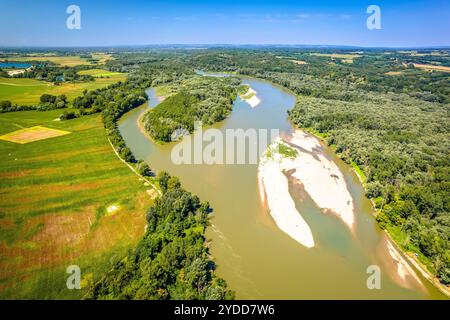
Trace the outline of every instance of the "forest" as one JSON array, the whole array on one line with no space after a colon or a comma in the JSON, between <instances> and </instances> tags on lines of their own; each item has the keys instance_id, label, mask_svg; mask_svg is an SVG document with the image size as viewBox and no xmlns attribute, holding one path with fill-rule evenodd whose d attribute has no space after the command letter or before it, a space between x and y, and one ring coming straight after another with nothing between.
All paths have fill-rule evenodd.
<instances>
[{"instance_id":1,"label":"forest","mask_svg":"<svg viewBox=\"0 0 450 320\"><path fill-rule=\"evenodd\" d=\"M191 133L194 129L194 121L200 121L205 125L210 125L216 122L224 120L228 116L231 111L233 102L236 97L244 88L240 84L240 79L233 77L219 78L213 77L194 76L188 79L174 82L170 86L176 88L177 92L175 95L169 97L146 114L144 118L145 128L150 135L157 140L167 142L171 141L173 133L179 130L185 130Z\"/></svg>"}]
</instances>

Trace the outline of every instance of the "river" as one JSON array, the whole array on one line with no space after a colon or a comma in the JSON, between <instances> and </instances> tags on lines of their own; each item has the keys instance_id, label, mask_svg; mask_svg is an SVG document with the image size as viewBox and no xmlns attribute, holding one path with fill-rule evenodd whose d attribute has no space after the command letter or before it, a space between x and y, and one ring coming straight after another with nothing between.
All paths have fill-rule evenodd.
<instances>
[{"instance_id":1,"label":"river","mask_svg":"<svg viewBox=\"0 0 450 320\"><path fill-rule=\"evenodd\" d=\"M149 100L147 104L125 114L119 121L120 132L136 158L147 161L153 170L167 170L171 174L179 177L184 187L204 200L208 200L214 210L210 226L207 230L207 238L212 240L210 251L218 267L217 274L226 280L230 288L235 290L237 299L430 299L443 298L442 294L419 274L420 282L411 278L401 279L397 273L395 264L387 249L387 236L377 227L373 214L374 210L369 200L365 197L363 188L353 170L336 156L330 148L324 146L325 152L342 170L355 206L355 231L351 232L337 217L323 213L308 196L296 189L296 185L291 182L289 190L298 210L310 226L316 242L316 247L307 249L278 229L267 210L260 201L257 174L257 165L177 165L171 162L171 151L175 144L156 145L140 131L137 121L141 114L159 102L153 89L148 89ZM232 113L226 120L213 126L222 131L232 128L278 129L289 134L294 129L287 118L287 111L293 107L296 99L294 95L266 81L250 78L241 78L256 91L262 103L254 109L238 97L234 104ZM368 289L366 282L368 277L367 268L371 265L378 265L381 271L381 289Z\"/></svg>"}]
</instances>

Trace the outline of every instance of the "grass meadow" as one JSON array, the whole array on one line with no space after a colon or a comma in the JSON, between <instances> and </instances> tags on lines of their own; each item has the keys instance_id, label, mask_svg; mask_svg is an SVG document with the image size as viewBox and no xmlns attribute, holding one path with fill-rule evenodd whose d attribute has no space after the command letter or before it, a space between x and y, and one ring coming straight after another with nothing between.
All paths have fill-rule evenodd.
<instances>
[{"instance_id":1,"label":"grass meadow","mask_svg":"<svg viewBox=\"0 0 450 320\"><path fill-rule=\"evenodd\" d=\"M63 110L55 110L45 112L25 111L0 114L0 135L20 129L39 125L72 133L63 136L22 144L0 140L0 153L2 157L0 164L0 298L80 298L83 290L67 290L65 269L70 265L80 265L82 274L82 285L86 285L109 268L111 263L125 254L144 233L146 209L152 204L147 188L130 169L117 158L107 140L99 114L66 121L54 121ZM116 208L112 213L110 207Z\"/></svg>"},{"instance_id":2,"label":"grass meadow","mask_svg":"<svg viewBox=\"0 0 450 320\"><path fill-rule=\"evenodd\" d=\"M83 70L78 72L78 74L83 75L90 75L96 78L103 77L111 77L123 75L123 73L117 72L112 72L107 70L101 69L90 69L88 70Z\"/></svg>"}]
</instances>

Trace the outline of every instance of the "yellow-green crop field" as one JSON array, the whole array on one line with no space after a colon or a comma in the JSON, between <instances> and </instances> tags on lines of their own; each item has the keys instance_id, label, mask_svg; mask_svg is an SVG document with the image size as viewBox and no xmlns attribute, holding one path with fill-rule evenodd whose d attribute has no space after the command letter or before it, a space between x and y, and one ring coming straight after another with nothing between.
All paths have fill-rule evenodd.
<instances>
[{"instance_id":1,"label":"yellow-green crop field","mask_svg":"<svg viewBox=\"0 0 450 320\"><path fill-rule=\"evenodd\" d=\"M33 127L20 129L4 135L0 136L0 140L8 141L21 144L24 144L36 141L41 140L52 138L68 134L71 132L56 129L48 128L41 126L35 126Z\"/></svg>"},{"instance_id":2,"label":"yellow-green crop field","mask_svg":"<svg viewBox=\"0 0 450 320\"><path fill-rule=\"evenodd\" d=\"M121 75L124 73L116 72L112 72L107 70L101 69L90 69L88 70L83 70L78 72L78 74L83 75L90 75L94 77L109 77Z\"/></svg>"}]
</instances>

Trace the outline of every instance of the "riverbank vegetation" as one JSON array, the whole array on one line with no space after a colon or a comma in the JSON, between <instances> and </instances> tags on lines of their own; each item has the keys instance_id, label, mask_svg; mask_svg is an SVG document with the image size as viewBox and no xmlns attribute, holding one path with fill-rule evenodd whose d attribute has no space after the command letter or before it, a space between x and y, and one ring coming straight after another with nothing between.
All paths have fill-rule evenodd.
<instances>
[{"instance_id":1,"label":"riverbank vegetation","mask_svg":"<svg viewBox=\"0 0 450 320\"><path fill-rule=\"evenodd\" d=\"M86 297L88 299L141 299L208 300L231 299L235 296L227 287L225 281L214 275L214 264L209 258L204 235L205 228L208 224L208 214L210 210L208 203L201 203L198 197L193 195L182 188L178 179L161 172L157 178L163 194L147 212L147 230L143 238L132 253L115 264L112 269L105 274L102 279L93 285Z\"/></svg>"}]
</instances>

